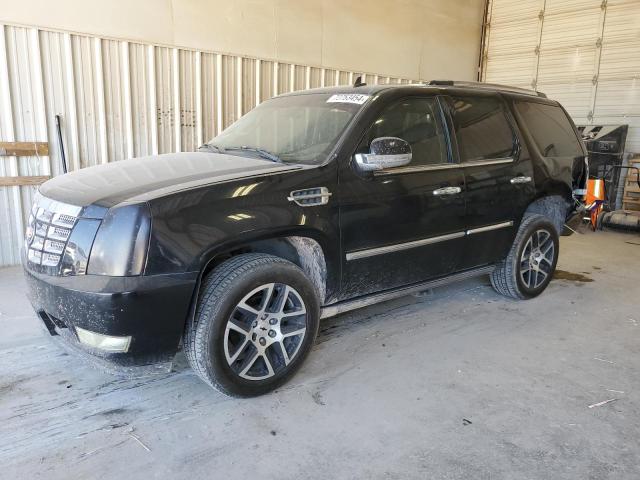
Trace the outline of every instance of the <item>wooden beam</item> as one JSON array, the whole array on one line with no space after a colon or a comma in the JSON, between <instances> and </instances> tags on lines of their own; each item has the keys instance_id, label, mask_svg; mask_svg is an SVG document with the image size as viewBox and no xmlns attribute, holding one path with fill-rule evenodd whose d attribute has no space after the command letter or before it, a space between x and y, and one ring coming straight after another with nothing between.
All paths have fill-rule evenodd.
<instances>
[{"instance_id":1,"label":"wooden beam","mask_svg":"<svg viewBox=\"0 0 640 480\"><path fill-rule=\"evenodd\" d=\"M0 177L0 187L17 186L39 185L45 182L51 178L50 176L11 176L7 177Z\"/></svg>"},{"instance_id":2,"label":"wooden beam","mask_svg":"<svg viewBox=\"0 0 640 480\"><path fill-rule=\"evenodd\" d=\"M47 142L0 142L0 156L49 156L49 146Z\"/></svg>"}]
</instances>

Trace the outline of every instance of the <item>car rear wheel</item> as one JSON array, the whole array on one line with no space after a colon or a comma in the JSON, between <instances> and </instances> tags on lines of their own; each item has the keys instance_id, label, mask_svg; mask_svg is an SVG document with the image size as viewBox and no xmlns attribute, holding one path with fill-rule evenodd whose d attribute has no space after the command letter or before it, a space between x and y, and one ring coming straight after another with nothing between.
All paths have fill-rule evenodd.
<instances>
[{"instance_id":1,"label":"car rear wheel","mask_svg":"<svg viewBox=\"0 0 640 480\"><path fill-rule=\"evenodd\" d=\"M194 320L187 328L185 346L189 363L202 379L221 392L233 396L255 396L271 391L288 380L301 365L313 345L319 325L319 305L314 286L299 267L281 258L263 254L246 254L234 257L220 265L205 278Z\"/></svg>"},{"instance_id":2,"label":"car rear wheel","mask_svg":"<svg viewBox=\"0 0 640 480\"><path fill-rule=\"evenodd\" d=\"M545 216L536 214L525 217L521 224L509 254L496 268L491 275L491 282L493 287L498 293L518 299L526 299L536 297L545 290L551 280L557 264L559 248L559 238L554 226Z\"/></svg>"}]
</instances>

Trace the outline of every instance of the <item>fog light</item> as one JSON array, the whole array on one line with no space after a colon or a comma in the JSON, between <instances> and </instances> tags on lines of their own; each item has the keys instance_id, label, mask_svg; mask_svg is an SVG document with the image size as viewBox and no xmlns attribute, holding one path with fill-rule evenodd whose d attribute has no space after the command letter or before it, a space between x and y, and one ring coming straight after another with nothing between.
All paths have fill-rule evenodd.
<instances>
[{"instance_id":1,"label":"fog light","mask_svg":"<svg viewBox=\"0 0 640 480\"><path fill-rule=\"evenodd\" d=\"M129 348L131 340L131 336L122 337L120 336L109 336L97 333L77 327L75 328L78 338L81 343L91 347L111 352L127 352Z\"/></svg>"}]
</instances>

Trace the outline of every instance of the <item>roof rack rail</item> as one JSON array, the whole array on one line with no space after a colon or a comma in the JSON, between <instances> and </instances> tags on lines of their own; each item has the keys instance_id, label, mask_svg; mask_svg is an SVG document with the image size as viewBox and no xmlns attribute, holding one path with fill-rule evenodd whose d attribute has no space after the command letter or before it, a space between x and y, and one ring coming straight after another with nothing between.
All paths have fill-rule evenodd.
<instances>
[{"instance_id":1,"label":"roof rack rail","mask_svg":"<svg viewBox=\"0 0 640 480\"><path fill-rule=\"evenodd\" d=\"M433 86L445 86L466 87L493 90L499 90L528 95L537 96L543 98L548 98L544 93L535 90L516 87L498 84L479 82L444 80L432 80L425 83L428 85Z\"/></svg>"}]
</instances>

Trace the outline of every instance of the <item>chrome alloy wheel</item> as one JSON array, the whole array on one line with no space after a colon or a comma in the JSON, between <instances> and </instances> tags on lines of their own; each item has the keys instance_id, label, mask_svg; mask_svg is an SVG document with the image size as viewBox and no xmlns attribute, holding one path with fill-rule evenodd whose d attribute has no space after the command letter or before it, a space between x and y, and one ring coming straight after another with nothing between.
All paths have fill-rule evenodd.
<instances>
[{"instance_id":1,"label":"chrome alloy wheel","mask_svg":"<svg viewBox=\"0 0 640 480\"><path fill-rule=\"evenodd\" d=\"M247 294L236 306L227 322L224 337L224 351L227 363L236 374L247 380L264 380L277 374L287 367L297 354L303 342L307 325L307 311L301 296L293 287L280 283L269 283L256 288Z\"/></svg>"},{"instance_id":2,"label":"chrome alloy wheel","mask_svg":"<svg viewBox=\"0 0 640 480\"><path fill-rule=\"evenodd\" d=\"M543 283L552 272L555 255L555 247L553 239L550 233L542 228L534 232L529 238L524 246L520 260L520 276L523 283L526 287L535 289Z\"/></svg>"}]
</instances>

